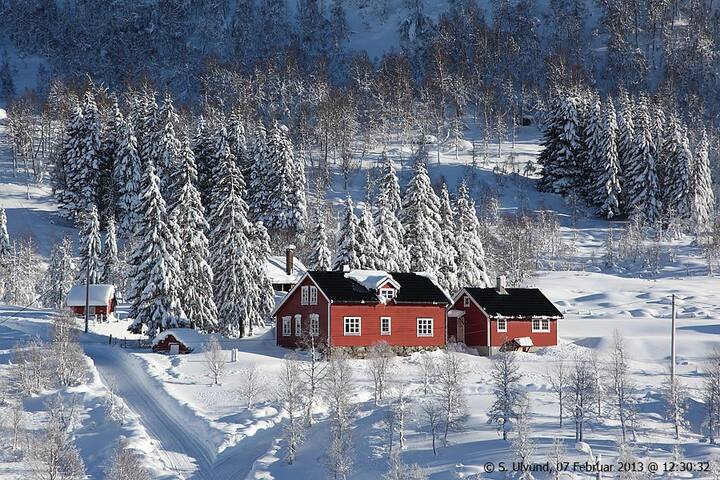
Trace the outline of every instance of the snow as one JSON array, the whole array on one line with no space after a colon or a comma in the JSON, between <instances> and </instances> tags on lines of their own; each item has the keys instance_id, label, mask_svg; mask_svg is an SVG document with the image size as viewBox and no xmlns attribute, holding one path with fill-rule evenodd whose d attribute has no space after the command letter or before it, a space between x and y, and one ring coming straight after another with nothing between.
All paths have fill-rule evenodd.
<instances>
[{"instance_id":1,"label":"snow","mask_svg":"<svg viewBox=\"0 0 720 480\"><path fill-rule=\"evenodd\" d=\"M88 292L89 302L89 306L106 306L115 295L115 288L113 285L105 284L91 284ZM86 304L86 290L85 285L75 285L70 290L67 296L66 305L72 307L84 307Z\"/></svg>"},{"instance_id":2,"label":"snow","mask_svg":"<svg viewBox=\"0 0 720 480\"><path fill-rule=\"evenodd\" d=\"M201 333L196 330L189 328L171 328L161 332L153 338L152 345L154 347L164 340L170 335L187 347L193 350L201 351L203 346L208 340L209 336Z\"/></svg>"},{"instance_id":3,"label":"snow","mask_svg":"<svg viewBox=\"0 0 720 480\"><path fill-rule=\"evenodd\" d=\"M390 274L384 271L376 270L370 270L354 269L344 274L344 276L360 284L368 290L375 291L382 285L389 282L396 286L397 289L401 287L393 278Z\"/></svg>"},{"instance_id":4,"label":"snow","mask_svg":"<svg viewBox=\"0 0 720 480\"><path fill-rule=\"evenodd\" d=\"M297 258L294 258L293 263L293 272L291 276L286 273L286 256L268 256L265 267L268 277L273 284L295 284L304 275L307 269L301 260Z\"/></svg>"},{"instance_id":5,"label":"snow","mask_svg":"<svg viewBox=\"0 0 720 480\"><path fill-rule=\"evenodd\" d=\"M514 341L521 347L531 347L533 346L533 342L531 338L529 337L517 337L519 338L514 338Z\"/></svg>"}]
</instances>

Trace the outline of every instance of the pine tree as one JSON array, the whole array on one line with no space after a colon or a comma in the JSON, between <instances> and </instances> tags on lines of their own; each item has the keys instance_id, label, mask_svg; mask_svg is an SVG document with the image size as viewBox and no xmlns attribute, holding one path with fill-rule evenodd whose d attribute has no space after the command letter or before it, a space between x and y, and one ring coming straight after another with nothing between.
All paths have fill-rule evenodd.
<instances>
[{"instance_id":1,"label":"pine tree","mask_svg":"<svg viewBox=\"0 0 720 480\"><path fill-rule=\"evenodd\" d=\"M635 125L634 151L626 177L627 183L629 207L639 207L644 214L647 221L652 225L659 217L661 209L655 159L656 155L648 109L647 98L642 96L637 105Z\"/></svg>"},{"instance_id":2,"label":"pine tree","mask_svg":"<svg viewBox=\"0 0 720 480\"><path fill-rule=\"evenodd\" d=\"M115 182L113 177L118 156L123 139L123 130L126 123L118 104L117 100L115 99L111 108L107 125L103 131L101 147L100 163L96 173L98 176L98 194L97 192L99 210L103 218L119 214L117 206L122 184Z\"/></svg>"},{"instance_id":3,"label":"pine tree","mask_svg":"<svg viewBox=\"0 0 720 480\"><path fill-rule=\"evenodd\" d=\"M247 148L245 130L239 113L236 109L230 116L228 127L228 138L230 149L236 160L236 164L240 171L246 184L249 184L251 167L253 162Z\"/></svg>"},{"instance_id":4,"label":"pine tree","mask_svg":"<svg viewBox=\"0 0 720 480\"><path fill-rule=\"evenodd\" d=\"M633 165L635 130L635 123L633 118L634 102L630 99L625 91L621 90L619 98L619 108L617 116L618 129L617 138L617 143L618 159L621 175L620 180L621 190L623 193L623 199L620 203L624 208L624 213L628 215L632 212L632 208L629 204L629 197L628 193L630 181L629 171Z\"/></svg>"},{"instance_id":5,"label":"pine tree","mask_svg":"<svg viewBox=\"0 0 720 480\"><path fill-rule=\"evenodd\" d=\"M138 208L143 220L136 234L138 245L130 257L132 285L129 297L132 303L130 315L135 319L129 330L140 333L144 324L148 336L152 338L160 331L170 328L184 327L189 324L181 305L182 272L179 261L172 255L180 250L175 233L177 227L168 216L165 202L160 192L159 181L152 163L145 161L145 170L141 183L142 196Z\"/></svg>"},{"instance_id":6,"label":"pine tree","mask_svg":"<svg viewBox=\"0 0 720 480\"><path fill-rule=\"evenodd\" d=\"M358 220L354 212L354 207L351 199L348 195L338 228L337 237L337 250L334 262L333 269L341 271L346 267L352 270L362 268L360 261L361 248L357 239Z\"/></svg>"},{"instance_id":7,"label":"pine tree","mask_svg":"<svg viewBox=\"0 0 720 480\"><path fill-rule=\"evenodd\" d=\"M596 146L593 153L593 159L596 182L594 192L594 202L599 208L599 214L605 218L610 219L614 218L621 214L620 201L621 196L620 177L620 167L617 149L617 128L616 115L612 99L609 98L603 111L603 121L601 125L601 130L594 142Z\"/></svg>"},{"instance_id":8,"label":"pine tree","mask_svg":"<svg viewBox=\"0 0 720 480\"><path fill-rule=\"evenodd\" d=\"M138 151L142 164L145 165L150 161L154 166L158 160L154 155L156 151L155 146L157 140L158 122L158 108L153 91L145 90L142 95L140 103L140 111L138 112L137 125L134 125L134 131L137 137L138 143Z\"/></svg>"},{"instance_id":9,"label":"pine tree","mask_svg":"<svg viewBox=\"0 0 720 480\"><path fill-rule=\"evenodd\" d=\"M477 287L484 288L490 286L485 261L485 254L480 235L480 225L474 201L470 197L466 183L463 181L458 189L458 195L456 207L457 213L457 223L456 230L458 238L462 240L458 242L458 283L460 288L469 287Z\"/></svg>"},{"instance_id":10,"label":"pine tree","mask_svg":"<svg viewBox=\"0 0 720 480\"><path fill-rule=\"evenodd\" d=\"M265 327L265 321L270 315L275 306L274 290L270 279L267 275L266 266L267 259L270 254L270 236L261 221L250 225L248 237L251 243L251 251L249 268L252 280L252 295L248 296L249 300L248 318L249 334L252 335L254 327Z\"/></svg>"},{"instance_id":11,"label":"pine tree","mask_svg":"<svg viewBox=\"0 0 720 480\"><path fill-rule=\"evenodd\" d=\"M704 130L701 139L696 149L693 173L692 192L693 219L698 231L708 231L711 227L711 223L712 214L715 203L708 153L709 145L707 135Z\"/></svg>"},{"instance_id":12,"label":"pine tree","mask_svg":"<svg viewBox=\"0 0 720 480\"><path fill-rule=\"evenodd\" d=\"M206 215L209 215L211 210L211 193L213 188L214 180L213 174L215 167L213 155L213 142L208 127L204 118L200 117L192 142L192 149L195 159L198 175L198 183L197 188L201 195L201 201L205 208Z\"/></svg>"},{"instance_id":13,"label":"pine tree","mask_svg":"<svg viewBox=\"0 0 720 480\"><path fill-rule=\"evenodd\" d=\"M312 246L309 258L309 269L317 271L327 271L331 269L332 265L332 253L328 245L328 241L325 224L322 212L319 208L316 211L315 224L312 230L311 237Z\"/></svg>"},{"instance_id":14,"label":"pine tree","mask_svg":"<svg viewBox=\"0 0 720 480\"><path fill-rule=\"evenodd\" d=\"M95 284L99 282L102 272L100 233L100 224L96 205L91 205L87 213L81 229L79 233L80 243L80 265L77 279L79 283L85 284L86 280L91 284Z\"/></svg>"},{"instance_id":15,"label":"pine tree","mask_svg":"<svg viewBox=\"0 0 720 480\"><path fill-rule=\"evenodd\" d=\"M172 177L180 168L180 160L179 158L181 146L175 132L179 122L178 116L174 108L171 97L167 95L164 100L158 114L152 145L152 158L156 166L156 172L160 182L161 193L167 204L170 206L175 202L174 194L171 190L173 183Z\"/></svg>"},{"instance_id":16,"label":"pine tree","mask_svg":"<svg viewBox=\"0 0 720 480\"><path fill-rule=\"evenodd\" d=\"M692 157L687 136L687 130L682 128L676 115L671 115L668 123L667 134L662 147L662 155L664 162L663 189L663 206L666 211L678 216L681 221L689 221L692 213L691 182L691 167Z\"/></svg>"},{"instance_id":17,"label":"pine tree","mask_svg":"<svg viewBox=\"0 0 720 480\"><path fill-rule=\"evenodd\" d=\"M266 130L262 122L258 122L255 129L250 153L252 164L250 175L249 192L249 207L253 218L258 219L262 219L265 212L269 210L271 202L272 186L268 182L272 166L267 143L268 142Z\"/></svg>"},{"instance_id":18,"label":"pine tree","mask_svg":"<svg viewBox=\"0 0 720 480\"><path fill-rule=\"evenodd\" d=\"M374 219L378 245L377 254L377 268L387 271L402 272L408 271L409 267L409 261L406 248L403 243L404 232L404 228L394 212L395 212L391 204L387 199L387 190L381 190L376 205Z\"/></svg>"},{"instance_id":19,"label":"pine tree","mask_svg":"<svg viewBox=\"0 0 720 480\"><path fill-rule=\"evenodd\" d=\"M121 266L119 261L114 218L112 216L107 219L106 226L106 232L105 243L102 252L102 275L101 279L102 283L118 286L122 283L121 277L122 275Z\"/></svg>"},{"instance_id":20,"label":"pine tree","mask_svg":"<svg viewBox=\"0 0 720 480\"><path fill-rule=\"evenodd\" d=\"M249 224L247 218L248 207L243 199L245 186L227 143L227 132L221 127L215 138L214 156L219 161L215 176L218 182L213 196L215 206L210 216L211 233L209 237L211 248L211 266L214 273L213 289L218 310L219 329L226 335L242 337L246 335L250 316L248 298L253 292L253 271L249 268L248 259L251 255L252 248L247 235Z\"/></svg>"},{"instance_id":21,"label":"pine tree","mask_svg":"<svg viewBox=\"0 0 720 480\"><path fill-rule=\"evenodd\" d=\"M74 282L76 266L73 254L73 249L72 240L66 236L53 247L47 272L43 298L42 302L45 307L60 309L63 306L67 296Z\"/></svg>"},{"instance_id":22,"label":"pine tree","mask_svg":"<svg viewBox=\"0 0 720 480\"><path fill-rule=\"evenodd\" d=\"M0 208L0 258L6 257L8 255L12 253L12 247L9 236L7 226L7 218L6 213L4 208Z\"/></svg>"},{"instance_id":23,"label":"pine tree","mask_svg":"<svg viewBox=\"0 0 720 480\"><path fill-rule=\"evenodd\" d=\"M371 270L376 268L378 256L378 243L375 232L373 219L370 207L367 203L363 203L360 207L361 214L358 222L357 235L357 240L359 247L359 261L361 268Z\"/></svg>"},{"instance_id":24,"label":"pine tree","mask_svg":"<svg viewBox=\"0 0 720 480\"><path fill-rule=\"evenodd\" d=\"M114 178L119 190L119 195L117 209L120 219L119 227L120 235L126 238L132 237L141 219L138 215L137 211L140 200L140 184L142 172L142 166L137 149L137 143L132 126L128 121L121 128L121 135L118 141L119 147L114 167Z\"/></svg>"},{"instance_id":25,"label":"pine tree","mask_svg":"<svg viewBox=\"0 0 720 480\"><path fill-rule=\"evenodd\" d=\"M402 208L402 203L399 184L395 169L392 160L383 152L383 166L384 174L380 181L379 188L379 194L384 195L386 206L395 216L399 215Z\"/></svg>"},{"instance_id":26,"label":"pine tree","mask_svg":"<svg viewBox=\"0 0 720 480\"><path fill-rule=\"evenodd\" d=\"M455 292L458 288L458 245L455 228L455 216L450 199L449 192L445 183L443 183L441 189L440 197L439 216L441 235L445 242L445 249L441 261L440 269L448 291Z\"/></svg>"},{"instance_id":27,"label":"pine tree","mask_svg":"<svg viewBox=\"0 0 720 480\"><path fill-rule=\"evenodd\" d=\"M176 177L172 189L178 197L170 213L173 222L178 228L177 235L181 251L180 267L182 272L182 287L180 293L180 301L188 320L193 327L208 332L214 331L217 324L217 309L212 295L213 273L208 262L210 257L208 240L204 233L210 228L205 218L200 196L195 186L198 180L194 156L189 144L189 140L185 138L182 143L179 158L182 164L181 170Z\"/></svg>"},{"instance_id":28,"label":"pine tree","mask_svg":"<svg viewBox=\"0 0 720 480\"><path fill-rule=\"evenodd\" d=\"M578 108L579 100L571 95L564 98L556 100L547 122L542 141L543 150L540 154L538 160L543 167L540 185L543 190L565 195L577 186L580 169L578 163L578 155L581 147L579 135L581 127L578 114Z\"/></svg>"}]
</instances>

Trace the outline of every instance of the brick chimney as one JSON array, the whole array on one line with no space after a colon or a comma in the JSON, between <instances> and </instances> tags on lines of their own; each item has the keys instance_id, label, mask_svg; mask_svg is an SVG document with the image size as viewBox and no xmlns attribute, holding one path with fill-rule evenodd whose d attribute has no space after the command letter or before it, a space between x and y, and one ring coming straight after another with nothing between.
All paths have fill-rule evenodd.
<instances>
[{"instance_id":1,"label":"brick chimney","mask_svg":"<svg viewBox=\"0 0 720 480\"><path fill-rule=\"evenodd\" d=\"M285 252L286 260L286 264L285 271L287 275L293 275L294 271L294 252L296 247L292 244L287 246Z\"/></svg>"},{"instance_id":2,"label":"brick chimney","mask_svg":"<svg viewBox=\"0 0 720 480\"><path fill-rule=\"evenodd\" d=\"M498 275L496 278L496 292L499 294L504 295L508 294L505 288L506 286L506 279L505 275Z\"/></svg>"}]
</instances>

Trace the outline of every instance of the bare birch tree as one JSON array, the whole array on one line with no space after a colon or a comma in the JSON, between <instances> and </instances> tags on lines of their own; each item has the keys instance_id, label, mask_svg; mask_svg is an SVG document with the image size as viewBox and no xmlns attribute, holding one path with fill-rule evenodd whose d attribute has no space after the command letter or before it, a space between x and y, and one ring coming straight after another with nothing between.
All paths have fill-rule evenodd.
<instances>
[{"instance_id":1,"label":"bare birch tree","mask_svg":"<svg viewBox=\"0 0 720 480\"><path fill-rule=\"evenodd\" d=\"M452 350L448 349L443 357L438 369L437 386L440 401L443 407L444 417L444 423L443 444L447 447L447 438L450 430L456 430L460 429L462 420L466 413L466 404L463 389L466 371L466 367L459 353Z\"/></svg>"},{"instance_id":2,"label":"bare birch tree","mask_svg":"<svg viewBox=\"0 0 720 480\"><path fill-rule=\"evenodd\" d=\"M629 369L629 360L623 338L619 332L615 330L613 336L613 347L610 354L611 382L611 386L614 399L613 404L615 412L620 423L622 444L627 441L627 431L629 427L632 431L634 439L635 436L635 430L633 426L636 415L636 407L634 395L634 386L631 381Z\"/></svg>"},{"instance_id":3,"label":"bare birch tree","mask_svg":"<svg viewBox=\"0 0 720 480\"><path fill-rule=\"evenodd\" d=\"M673 424L675 439L680 439L680 431L687 423L685 416L687 408L687 397L686 392L677 375L673 377L668 377L663 389L663 394L667 407L665 411L666 419Z\"/></svg>"},{"instance_id":4,"label":"bare birch tree","mask_svg":"<svg viewBox=\"0 0 720 480\"><path fill-rule=\"evenodd\" d=\"M705 413L704 426L707 432L707 436L711 444L716 444L720 434L720 348L716 348L707 363L704 385L703 384L702 396L705 406Z\"/></svg>"},{"instance_id":5,"label":"bare birch tree","mask_svg":"<svg viewBox=\"0 0 720 480\"><path fill-rule=\"evenodd\" d=\"M261 396L265 391L265 386L258 370L256 364L251 364L241 370L240 375L242 381L238 391L239 394L245 401L247 408L250 409L259 396Z\"/></svg>"},{"instance_id":6,"label":"bare birch tree","mask_svg":"<svg viewBox=\"0 0 720 480\"><path fill-rule=\"evenodd\" d=\"M307 399L305 405L305 421L307 426L311 426L313 422L313 412L319 398L320 392L327 370L327 362L325 358L326 349L325 345L309 332L301 338L301 346L308 354L308 361L301 363L301 373L305 379Z\"/></svg>"},{"instance_id":7,"label":"bare birch tree","mask_svg":"<svg viewBox=\"0 0 720 480\"><path fill-rule=\"evenodd\" d=\"M548 453L548 461L552 477L555 480L559 480L561 474L564 470L563 465L567 460L567 450L562 439L555 437Z\"/></svg>"},{"instance_id":8,"label":"bare birch tree","mask_svg":"<svg viewBox=\"0 0 720 480\"><path fill-rule=\"evenodd\" d=\"M420 407L423 419L429 428L432 438L432 447L434 456L437 456L436 441L437 433L441 426L443 417L443 407L437 399L430 399L422 402Z\"/></svg>"},{"instance_id":9,"label":"bare birch tree","mask_svg":"<svg viewBox=\"0 0 720 480\"><path fill-rule=\"evenodd\" d=\"M383 399L389 375L391 375L394 366L395 354L387 342L381 341L373 344L368 350L367 363L367 369L373 381L374 389L374 400L376 406Z\"/></svg>"},{"instance_id":10,"label":"bare birch tree","mask_svg":"<svg viewBox=\"0 0 720 480\"><path fill-rule=\"evenodd\" d=\"M142 459L133 449L129 448L127 441L121 438L117 445L110 465L105 472L105 476L106 480L151 480L150 474L143 465Z\"/></svg>"},{"instance_id":11,"label":"bare birch tree","mask_svg":"<svg viewBox=\"0 0 720 480\"><path fill-rule=\"evenodd\" d=\"M287 417L283 430L283 435L287 448L286 458L289 464L293 464L295 460L297 451L304 439L306 425L303 416L306 389L302 379L300 362L294 353L286 356L279 374L278 399Z\"/></svg>"},{"instance_id":12,"label":"bare birch tree","mask_svg":"<svg viewBox=\"0 0 720 480\"><path fill-rule=\"evenodd\" d=\"M523 394L520 388L519 382L521 378L515 352L509 351L500 351L493 360L490 376L490 381L495 399L488 414L488 422L498 424L498 431L502 433L503 440L507 440L507 433L513 420L517 418L519 403Z\"/></svg>"},{"instance_id":13,"label":"bare birch tree","mask_svg":"<svg viewBox=\"0 0 720 480\"><path fill-rule=\"evenodd\" d=\"M437 366L431 354L426 351L424 351L419 354L420 360L420 367L421 379L423 386L423 394L427 396L432 392L432 386L437 374Z\"/></svg>"},{"instance_id":14,"label":"bare birch tree","mask_svg":"<svg viewBox=\"0 0 720 480\"><path fill-rule=\"evenodd\" d=\"M573 403L573 417L575 424L575 437L576 441L583 441L584 427L594 409L594 392L593 388L594 382L592 369L590 362L586 356L578 355L575 359L573 367L570 376L570 391Z\"/></svg>"},{"instance_id":15,"label":"bare birch tree","mask_svg":"<svg viewBox=\"0 0 720 480\"><path fill-rule=\"evenodd\" d=\"M326 464L330 476L336 480L345 480L352 473L354 465L354 453L352 437L352 426L355 414L355 408L351 400L355 388L354 383L351 364L344 351L334 351L330 359L324 385L324 395L329 407L330 421L330 444L327 455Z\"/></svg>"},{"instance_id":16,"label":"bare birch tree","mask_svg":"<svg viewBox=\"0 0 720 480\"><path fill-rule=\"evenodd\" d=\"M57 313L53 318L53 324L51 345L52 355L55 366L56 377L61 386L74 386L79 384L87 369L84 353L79 341L79 331L76 325L74 316L68 312Z\"/></svg>"},{"instance_id":17,"label":"bare birch tree","mask_svg":"<svg viewBox=\"0 0 720 480\"><path fill-rule=\"evenodd\" d=\"M535 451L535 444L531 437L530 418L530 404L528 396L523 394L520 398L517 410L517 418L514 427L514 436L511 440L511 447L515 454L519 463L528 467L532 461L532 456ZM532 473L528 470L523 469L520 473L520 478L524 480L533 480Z\"/></svg>"},{"instance_id":18,"label":"bare birch tree","mask_svg":"<svg viewBox=\"0 0 720 480\"><path fill-rule=\"evenodd\" d=\"M203 347L203 357L208 371L213 380L213 385L218 385L226 364L224 352L220 343L216 335L211 335Z\"/></svg>"},{"instance_id":19,"label":"bare birch tree","mask_svg":"<svg viewBox=\"0 0 720 480\"><path fill-rule=\"evenodd\" d=\"M549 374L546 375L546 381L549 383L550 389L555 395L557 397L559 410L558 409L559 427L563 428L563 421L566 409L565 403L568 392L570 375L570 370L564 358L560 358L556 364L552 368Z\"/></svg>"}]
</instances>

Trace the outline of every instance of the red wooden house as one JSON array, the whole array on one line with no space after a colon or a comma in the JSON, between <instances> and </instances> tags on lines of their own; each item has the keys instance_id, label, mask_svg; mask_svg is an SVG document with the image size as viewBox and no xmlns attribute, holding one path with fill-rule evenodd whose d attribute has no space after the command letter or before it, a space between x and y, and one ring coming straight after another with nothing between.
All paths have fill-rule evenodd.
<instances>
[{"instance_id":1,"label":"red wooden house","mask_svg":"<svg viewBox=\"0 0 720 480\"><path fill-rule=\"evenodd\" d=\"M446 309L451 301L430 277L416 273L401 273L378 271L354 270L349 272L331 271L308 271L276 308L273 314L276 321L276 340L278 345L286 347L296 347L303 336L312 335L333 348L340 347L362 349L380 341L385 341L402 353L415 349L440 347L446 344Z\"/></svg>"},{"instance_id":2,"label":"red wooden house","mask_svg":"<svg viewBox=\"0 0 720 480\"><path fill-rule=\"evenodd\" d=\"M454 297L452 306L448 313L448 339L475 348L483 355L491 355L502 348L507 349L530 351L539 347L557 345L558 334L557 329L558 321L564 317L539 289L523 288L505 288L503 277L498 277L496 288L463 288Z\"/></svg>"},{"instance_id":3,"label":"red wooden house","mask_svg":"<svg viewBox=\"0 0 720 480\"><path fill-rule=\"evenodd\" d=\"M72 287L68 293L66 300L66 306L71 309L74 314L82 316L85 314L85 309L86 301L89 306L89 314L92 319L98 318L105 319L114 313L117 303L115 287L109 284L91 284L88 292L85 285L76 285Z\"/></svg>"}]
</instances>

